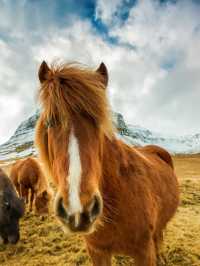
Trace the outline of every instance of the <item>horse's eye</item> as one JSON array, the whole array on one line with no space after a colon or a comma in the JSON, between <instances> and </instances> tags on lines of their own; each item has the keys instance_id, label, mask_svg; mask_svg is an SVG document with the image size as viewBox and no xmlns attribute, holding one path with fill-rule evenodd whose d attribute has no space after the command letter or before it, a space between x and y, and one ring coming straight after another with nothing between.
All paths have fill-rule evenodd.
<instances>
[{"instance_id":1,"label":"horse's eye","mask_svg":"<svg viewBox=\"0 0 200 266\"><path fill-rule=\"evenodd\" d=\"M7 201L5 201L4 204L5 208L8 210L11 208L10 203Z\"/></svg>"},{"instance_id":2,"label":"horse's eye","mask_svg":"<svg viewBox=\"0 0 200 266\"><path fill-rule=\"evenodd\" d=\"M46 128L50 128L54 126L54 124L52 120L50 119L49 118L46 122Z\"/></svg>"},{"instance_id":3,"label":"horse's eye","mask_svg":"<svg viewBox=\"0 0 200 266\"><path fill-rule=\"evenodd\" d=\"M61 85L65 84L65 79L63 78L59 78L59 81Z\"/></svg>"}]
</instances>

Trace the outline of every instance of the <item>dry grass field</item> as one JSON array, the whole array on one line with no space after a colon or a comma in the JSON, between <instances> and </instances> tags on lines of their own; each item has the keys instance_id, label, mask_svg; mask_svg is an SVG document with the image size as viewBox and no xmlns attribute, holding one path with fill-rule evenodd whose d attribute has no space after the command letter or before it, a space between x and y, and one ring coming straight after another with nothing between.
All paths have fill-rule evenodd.
<instances>
[{"instance_id":1,"label":"dry grass field","mask_svg":"<svg viewBox=\"0 0 200 266\"><path fill-rule=\"evenodd\" d=\"M90 266L90 260L86 253L84 241L79 237L68 237L62 233L59 225L54 218L53 214L48 217L43 218L37 216L32 213L27 213L21 222L21 241L15 246L0 246L0 266L39 266L54 265L59 266L63 265L70 266ZM169 224L165 233L164 240L160 255L159 266L200 266L200 155L193 155L191 156L178 156L174 157L174 161L177 174L179 178L181 190L181 202L177 213L173 220ZM132 260L122 256L113 257L113 266L128 266L132 265ZM5 170L9 171L9 167Z\"/></svg>"}]
</instances>

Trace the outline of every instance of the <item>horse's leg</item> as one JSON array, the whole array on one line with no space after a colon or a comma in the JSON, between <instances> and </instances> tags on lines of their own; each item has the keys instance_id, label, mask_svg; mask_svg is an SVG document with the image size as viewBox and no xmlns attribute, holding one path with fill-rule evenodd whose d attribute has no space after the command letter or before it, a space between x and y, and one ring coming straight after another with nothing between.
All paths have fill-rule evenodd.
<instances>
[{"instance_id":1,"label":"horse's leg","mask_svg":"<svg viewBox=\"0 0 200 266\"><path fill-rule=\"evenodd\" d=\"M111 266L111 256L112 258L111 254L105 251L103 252L97 252L92 249L88 248L88 251L92 261L93 265L94 266Z\"/></svg>"},{"instance_id":2,"label":"horse's leg","mask_svg":"<svg viewBox=\"0 0 200 266\"><path fill-rule=\"evenodd\" d=\"M19 186L19 196L22 197L23 197L23 185L21 183Z\"/></svg>"},{"instance_id":3,"label":"horse's leg","mask_svg":"<svg viewBox=\"0 0 200 266\"><path fill-rule=\"evenodd\" d=\"M163 231L161 230L157 232L154 238L155 245L157 257L159 256L159 250L161 246L163 239Z\"/></svg>"},{"instance_id":4,"label":"horse's leg","mask_svg":"<svg viewBox=\"0 0 200 266\"><path fill-rule=\"evenodd\" d=\"M20 190L20 186L17 182L16 187L16 189L19 196L21 196Z\"/></svg>"},{"instance_id":5,"label":"horse's leg","mask_svg":"<svg viewBox=\"0 0 200 266\"><path fill-rule=\"evenodd\" d=\"M26 202L27 196L27 188L21 184L20 185L20 197L22 197L23 198L25 203L27 204L27 200Z\"/></svg>"},{"instance_id":6,"label":"horse's leg","mask_svg":"<svg viewBox=\"0 0 200 266\"><path fill-rule=\"evenodd\" d=\"M163 231L161 230L157 232L154 239L156 251L156 255L157 259L159 262L163 262L164 260L164 258L160 252L160 250L163 240Z\"/></svg>"},{"instance_id":7,"label":"horse's leg","mask_svg":"<svg viewBox=\"0 0 200 266\"><path fill-rule=\"evenodd\" d=\"M28 188L24 188L23 192L23 196L25 200L25 203L28 204L28 195L29 191Z\"/></svg>"},{"instance_id":8,"label":"horse's leg","mask_svg":"<svg viewBox=\"0 0 200 266\"><path fill-rule=\"evenodd\" d=\"M30 191L31 189L30 203L30 209L29 209L31 213L32 211L33 204L34 198L34 191L31 187Z\"/></svg>"},{"instance_id":9,"label":"horse's leg","mask_svg":"<svg viewBox=\"0 0 200 266\"><path fill-rule=\"evenodd\" d=\"M156 266L156 260L157 262L156 254L156 250L155 243L153 239L150 239L144 246L143 244L142 250L139 251L135 256L135 261L137 266Z\"/></svg>"}]
</instances>

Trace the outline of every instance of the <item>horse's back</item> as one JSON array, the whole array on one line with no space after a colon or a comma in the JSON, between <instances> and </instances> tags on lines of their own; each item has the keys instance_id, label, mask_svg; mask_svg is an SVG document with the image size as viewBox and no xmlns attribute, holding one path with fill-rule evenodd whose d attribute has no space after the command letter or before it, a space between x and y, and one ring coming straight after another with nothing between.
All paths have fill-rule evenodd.
<instances>
[{"instance_id":1,"label":"horse's back","mask_svg":"<svg viewBox=\"0 0 200 266\"><path fill-rule=\"evenodd\" d=\"M33 183L37 182L38 177L39 173L39 168L37 163L35 159L31 157L25 159L17 161L13 166L11 172L11 178L14 183L18 182L19 183L27 183L27 186L29 183Z\"/></svg>"},{"instance_id":2,"label":"horse's back","mask_svg":"<svg viewBox=\"0 0 200 266\"><path fill-rule=\"evenodd\" d=\"M21 163L22 165L23 160L18 160L12 165L10 173L10 177L12 181L15 185L18 184L18 174Z\"/></svg>"},{"instance_id":3,"label":"horse's back","mask_svg":"<svg viewBox=\"0 0 200 266\"><path fill-rule=\"evenodd\" d=\"M173 169L174 169L174 166L172 158L168 151L161 147L156 145L148 145L143 147L137 148L137 149L143 153L152 156L150 155L156 156L166 163Z\"/></svg>"},{"instance_id":4,"label":"horse's back","mask_svg":"<svg viewBox=\"0 0 200 266\"><path fill-rule=\"evenodd\" d=\"M23 163L21 169L20 175L22 180L21 181L27 182L30 186L35 184L37 181L40 175L40 171L39 166L35 158L29 157Z\"/></svg>"}]
</instances>

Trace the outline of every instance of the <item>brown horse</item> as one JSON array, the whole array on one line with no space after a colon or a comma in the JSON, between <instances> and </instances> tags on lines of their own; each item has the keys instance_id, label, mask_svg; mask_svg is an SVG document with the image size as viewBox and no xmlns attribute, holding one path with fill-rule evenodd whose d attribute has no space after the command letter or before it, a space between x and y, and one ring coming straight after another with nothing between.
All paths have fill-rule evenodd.
<instances>
[{"instance_id":1,"label":"brown horse","mask_svg":"<svg viewBox=\"0 0 200 266\"><path fill-rule=\"evenodd\" d=\"M137 266L156 266L158 245L162 237L162 233L167 223L175 213L179 202L179 193L177 179L175 174L171 157L165 149L155 146L149 146L138 149L127 145L116 137L112 126L106 94L106 88L108 81L107 70L103 62L95 72L72 64L49 67L44 61L39 68L39 77L41 84L39 95L43 110L36 128L36 141L42 161L49 175L53 177L57 190L55 201L55 212L66 232L84 234L89 253L95 266L110 266L112 254L124 254L133 257Z\"/></svg>"},{"instance_id":2,"label":"brown horse","mask_svg":"<svg viewBox=\"0 0 200 266\"><path fill-rule=\"evenodd\" d=\"M21 160L19 160L12 166L10 176L20 196L24 198L26 203L28 204L29 202L29 190L30 192L30 203L29 207L30 211L32 211L33 203L34 201L36 212L39 214L43 214L48 213L49 207L49 202L51 198L51 192L49 188L48 182L39 164L35 158L33 158L29 157L29 158Z\"/></svg>"}]
</instances>

